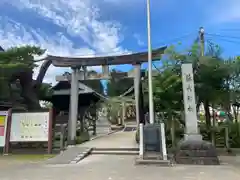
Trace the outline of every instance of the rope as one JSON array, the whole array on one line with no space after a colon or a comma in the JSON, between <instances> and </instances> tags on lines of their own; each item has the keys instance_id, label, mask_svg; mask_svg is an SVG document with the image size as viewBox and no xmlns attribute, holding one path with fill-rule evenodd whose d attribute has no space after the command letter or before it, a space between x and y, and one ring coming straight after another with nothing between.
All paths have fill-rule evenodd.
<instances>
[{"instance_id":1,"label":"rope","mask_svg":"<svg viewBox=\"0 0 240 180\"><path fill-rule=\"evenodd\" d=\"M116 97L122 97L120 98L124 97L134 89L134 86L131 86L130 88L120 95ZM92 89L94 92L96 94L102 98L106 100L109 100L110 98L110 97L97 92L96 91Z\"/></svg>"}]
</instances>

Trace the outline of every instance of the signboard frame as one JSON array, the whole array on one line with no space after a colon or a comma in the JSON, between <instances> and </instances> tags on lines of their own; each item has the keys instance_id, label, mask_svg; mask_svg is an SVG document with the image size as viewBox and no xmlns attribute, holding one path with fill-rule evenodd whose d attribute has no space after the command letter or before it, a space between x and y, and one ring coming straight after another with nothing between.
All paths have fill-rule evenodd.
<instances>
[{"instance_id":1,"label":"signboard frame","mask_svg":"<svg viewBox=\"0 0 240 180\"><path fill-rule=\"evenodd\" d=\"M49 137L48 138L49 128L49 112L16 112L12 113L11 129L10 136L10 142L47 142Z\"/></svg>"},{"instance_id":2,"label":"signboard frame","mask_svg":"<svg viewBox=\"0 0 240 180\"><path fill-rule=\"evenodd\" d=\"M48 110L50 111L46 111L24 112L12 112L12 109L9 110L8 125L7 124L6 139L5 154L8 154L10 150L10 144L13 143L28 143L43 142L47 142L47 150L48 154L51 154L52 152L52 146L53 134L53 130L52 125L54 117L54 109L52 108ZM18 140L11 141L12 119L12 114L17 113L45 113L43 112L48 113L48 138L43 141L16 141Z\"/></svg>"},{"instance_id":3,"label":"signboard frame","mask_svg":"<svg viewBox=\"0 0 240 180\"><path fill-rule=\"evenodd\" d=\"M3 127L3 135L0 136L0 148L5 148L6 142L7 127L8 121L9 111L0 111L0 116L4 116L3 117L5 116L4 121L2 126L0 123L0 127Z\"/></svg>"}]
</instances>

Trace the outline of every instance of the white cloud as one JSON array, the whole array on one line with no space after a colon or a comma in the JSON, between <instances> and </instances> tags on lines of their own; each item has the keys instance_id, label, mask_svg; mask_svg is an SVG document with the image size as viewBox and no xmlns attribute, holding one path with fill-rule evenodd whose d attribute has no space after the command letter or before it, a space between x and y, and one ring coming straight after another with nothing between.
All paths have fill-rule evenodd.
<instances>
[{"instance_id":1,"label":"white cloud","mask_svg":"<svg viewBox=\"0 0 240 180\"><path fill-rule=\"evenodd\" d=\"M96 52L88 47L84 47L79 49L73 49L73 43L69 40L61 33L57 33L56 36L52 36L50 37L41 30L35 30L30 27L25 26L24 28L21 24L10 19L5 17L5 18L0 17L1 24L0 25L0 32L1 46L5 49L12 47L26 45L37 45L45 49L48 49L46 53L54 55L65 56L75 56L87 54L93 54ZM68 68L58 68L51 66L50 67L47 72L46 76L44 80L46 82L54 82L55 75L64 71L68 70ZM38 73L39 68L42 63L39 63L39 67L34 71L34 78Z\"/></svg>"},{"instance_id":2,"label":"white cloud","mask_svg":"<svg viewBox=\"0 0 240 180\"><path fill-rule=\"evenodd\" d=\"M146 2L146 0L100 0L98 1L103 1L103 2L115 4L119 5L121 3L128 3L124 5L135 5L135 6L140 3ZM122 7L124 7L123 5Z\"/></svg>"},{"instance_id":3,"label":"white cloud","mask_svg":"<svg viewBox=\"0 0 240 180\"><path fill-rule=\"evenodd\" d=\"M18 9L19 8L23 10L30 9L59 26L65 28L71 36L81 37L88 45L90 47L101 53L106 53L114 51L118 52L125 49L119 47L119 42L120 44L122 39L120 32L121 26L118 22L104 21L104 22L99 20L100 14L100 10L94 6L94 0L73 0L69 1L65 0L55 0L51 1L47 0L18 0L20 3L14 3Z\"/></svg>"},{"instance_id":4,"label":"white cloud","mask_svg":"<svg viewBox=\"0 0 240 180\"><path fill-rule=\"evenodd\" d=\"M140 46L144 46L145 44L141 38L139 34L135 33L133 36L136 40L138 45Z\"/></svg>"},{"instance_id":5,"label":"white cloud","mask_svg":"<svg viewBox=\"0 0 240 180\"><path fill-rule=\"evenodd\" d=\"M78 42L74 42L71 40L63 33L58 32L54 35L49 36L46 29L35 29L32 27L12 19L9 17L0 17L1 25L0 33L1 45L4 49L12 46L27 45L25 44L38 45L47 50L48 54L63 56L93 56L97 54L105 55L120 54L128 51L121 47L120 44L123 38L120 32L121 30L121 26L118 22L104 21L99 21L100 11L94 4L92 0L69 0L71 1L63 0L9 0L11 1L1 0L0 6L4 6L4 3L10 4L19 10L37 14L44 19L66 30L68 34L74 37L80 38L84 41L86 45L80 48L76 48L76 45L79 46ZM66 70L53 67L50 67L44 80L49 82L53 82L56 74ZM34 71L36 75L38 70Z\"/></svg>"}]
</instances>

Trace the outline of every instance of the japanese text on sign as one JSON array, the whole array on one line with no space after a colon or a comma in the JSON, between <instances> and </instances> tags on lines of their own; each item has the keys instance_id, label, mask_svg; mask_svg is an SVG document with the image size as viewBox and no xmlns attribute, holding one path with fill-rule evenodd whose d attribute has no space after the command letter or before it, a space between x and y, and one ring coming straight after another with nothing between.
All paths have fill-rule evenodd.
<instances>
[{"instance_id":1,"label":"japanese text on sign","mask_svg":"<svg viewBox=\"0 0 240 180\"><path fill-rule=\"evenodd\" d=\"M193 98L192 94L193 88L193 83L194 85L193 80L192 74L188 73L184 73L186 88L186 93L188 105L187 110L189 112L193 112L194 110L194 108L192 106L192 102Z\"/></svg>"},{"instance_id":2,"label":"japanese text on sign","mask_svg":"<svg viewBox=\"0 0 240 180\"><path fill-rule=\"evenodd\" d=\"M13 142L27 142L36 141L41 142L48 141L49 125L49 113L47 112L43 112L39 113L13 113L12 116L12 121L11 132L10 141Z\"/></svg>"},{"instance_id":3,"label":"japanese text on sign","mask_svg":"<svg viewBox=\"0 0 240 180\"><path fill-rule=\"evenodd\" d=\"M183 64L182 67L182 77L183 85L184 99L184 103L186 116L191 114L195 116L196 114L196 108L195 97L194 86L194 82L192 70L192 65L190 64Z\"/></svg>"},{"instance_id":4,"label":"japanese text on sign","mask_svg":"<svg viewBox=\"0 0 240 180\"><path fill-rule=\"evenodd\" d=\"M198 134L198 128L197 113L196 108L195 97L194 82L193 73L192 64L182 64L182 78L183 92L184 102L185 116L186 134Z\"/></svg>"}]
</instances>

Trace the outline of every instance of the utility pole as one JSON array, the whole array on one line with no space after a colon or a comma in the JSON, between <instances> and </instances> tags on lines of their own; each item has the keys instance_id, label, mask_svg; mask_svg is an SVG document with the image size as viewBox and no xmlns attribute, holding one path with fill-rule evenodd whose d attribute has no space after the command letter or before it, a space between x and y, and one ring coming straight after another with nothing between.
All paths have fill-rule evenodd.
<instances>
[{"instance_id":1,"label":"utility pole","mask_svg":"<svg viewBox=\"0 0 240 180\"><path fill-rule=\"evenodd\" d=\"M152 57L151 40L151 31L150 14L150 0L147 0L147 24L148 40L148 79L149 95L149 116L150 124L153 124L154 122L154 110L153 95L152 78Z\"/></svg>"},{"instance_id":2,"label":"utility pole","mask_svg":"<svg viewBox=\"0 0 240 180\"><path fill-rule=\"evenodd\" d=\"M205 28L201 27L199 29L199 36L200 44L201 52L201 56L204 56L205 47L204 46L205 42L204 33L204 29Z\"/></svg>"}]
</instances>

